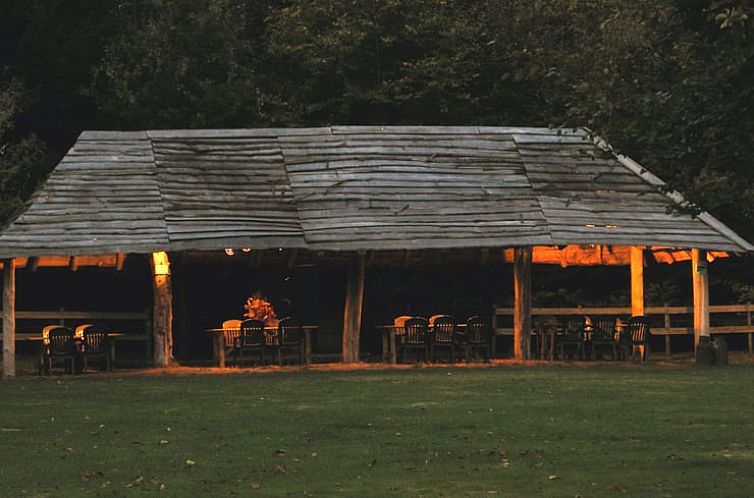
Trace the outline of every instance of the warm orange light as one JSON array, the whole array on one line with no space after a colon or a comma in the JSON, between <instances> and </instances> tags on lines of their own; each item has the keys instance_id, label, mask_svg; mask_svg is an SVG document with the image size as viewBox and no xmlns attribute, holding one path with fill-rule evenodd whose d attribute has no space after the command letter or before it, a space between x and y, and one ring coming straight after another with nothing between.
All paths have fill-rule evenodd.
<instances>
[{"instance_id":1,"label":"warm orange light","mask_svg":"<svg viewBox=\"0 0 754 498\"><path fill-rule=\"evenodd\" d=\"M156 252L152 254L154 266L154 275L170 275L170 268L168 256L166 252Z\"/></svg>"},{"instance_id":2,"label":"warm orange light","mask_svg":"<svg viewBox=\"0 0 754 498\"><path fill-rule=\"evenodd\" d=\"M535 246L533 250L533 264L556 264L563 267L572 266L615 265L628 265L630 261L630 246L617 246L597 244L590 244L586 245L550 246ZM690 251L668 247L652 246L650 251L657 263L673 264L671 263L686 261L691 259ZM729 257L728 253L724 251L707 251L707 259L710 263L715 259ZM502 259L506 262L513 262L513 249L504 249ZM606 225L605 228L613 228L615 225Z\"/></svg>"}]
</instances>

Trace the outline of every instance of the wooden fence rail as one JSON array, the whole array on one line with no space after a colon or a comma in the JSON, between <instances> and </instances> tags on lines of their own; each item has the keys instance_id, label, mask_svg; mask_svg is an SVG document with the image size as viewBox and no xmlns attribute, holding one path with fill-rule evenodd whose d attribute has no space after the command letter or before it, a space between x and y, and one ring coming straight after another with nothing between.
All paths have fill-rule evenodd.
<instances>
[{"instance_id":1,"label":"wooden fence rail","mask_svg":"<svg viewBox=\"0 0 754 498\"><path fill-rule=\"evenodd\" d=\"M752 303L744 304L710 305L710 334L747 334L748 354L754 354L754 325L752 321L752 314L754 310ZM671 354L671 336L693 336L693 306L670 306L649 306L644 309L652 324L652 334L658 336L665 336L665 354ZM631 307L569 307L565 308L535 307L531 311L535 321L537 316L608 316L612 315L628 319L631 313ZM512 322L513 308L498 307L493 310L493 328L496 335L513 335L513 328L507 324Z\"/></svg>"}]
</instances>

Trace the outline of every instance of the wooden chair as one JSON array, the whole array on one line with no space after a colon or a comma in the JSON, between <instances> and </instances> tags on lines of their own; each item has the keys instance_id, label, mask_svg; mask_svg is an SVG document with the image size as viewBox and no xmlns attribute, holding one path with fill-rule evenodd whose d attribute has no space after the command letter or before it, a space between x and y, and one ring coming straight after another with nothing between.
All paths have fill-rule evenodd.
<instances>
[{"instance_id":1,"label":"wooden chair","mask_svg":"<svg viewBox=\"0 0 754 498\"><path fill-rule=\"evenodd\" d=\"M111 348L110 339L105 329L97 325L88 324L86 327L81 328L82 336L82 348L80 352L80 357L82 361L84 372L87 368L89 359L100 360L100 367L104 367L105 371L111 372L113 368L112 363Z\"/></svg>"},{"instance_id":2,"label":"wooden chair","mask_svg":"<svg viewBox=\"0 0 754 498\"><path fill-rule=\"evenodd\" d=\"M572 320L567 322L561 334L557 338L557 348L559 351L559 358L563 360L570 358L575 359L583 359L585 350L584 345L584 320Z\"/></svg>"},{"instance_id":3,"label":"wooden chair","mask_svg":"<svg viewBox=\"0 0 754 498\"><path fill-rule=\"evenodd\" d=\"M429 345L428 322L425 318L419 317L413 317L405 321L402 334L398 337L397 352L405 362L410 351L417 351L421 353L424 361L429 361ZM417 361L419 361L419 355L417 355Z\"/></svg>"},{"instance_id":4,"label":"wooden chair","mask_svg":"<svg viewBox=\"0 0 754 498\"><path fill-rule=\"evenodd\" d=\"M457 323L455 319L448 315L435 315L430 320L431 333L430 344L430 358L433 363L437 360L436 354L436 350L445 349L449 351L449 359L451 363L455 361L455 349L458 341L457 328Z\"/></svg>"},{"instance_id":5,"label":"wooden chair","mask_svg":"<svg viewBox=\"0 0 754 498\"><path fill-rule=\"evenodd\" d=\"M649 341L651 336L651 330L647 317L641 316L635 316L630 318L628 324L623 331L625 338L622 337L621 344L625 349L630 343L630 356L633 356L633 352L638 349L641 361L647 361L649 357L650 349ZM624 351L624 357L627 359L629 351Z\"/></svg>"},{"instance_id":6,"label":"wooden chair","mask_svg":"<svg viewBox=\"0 0 754 498\"><path fill-rule=\"evenodd\" d=\"M283 354L287 351L291 352L299 364L303 364L304 360L304 342L301 329L293 318L289 317L280 320L278 324L277 333L277 348L276 350L278 363L282 363Z\"/></svg>"},{"instance_id":7,"label":"wooden chair","mask_svg":"<svg viewBox=\"0 0 754 498\"><path fill-rule=\"evenodd\" d=\"M64 373L75 373L77 370L78 350L74 340L74 331L68 327L60 326L45 327L46 338L44 345L42 363L43 372L47 375L51 375L54 366L56 361L63 361Z\"/></svg>"},{"instance_id":8,"label":"wooden chair","mask_svg":"<svg viewBox=\"0 0 754 498\"><path fill-rule=\"evenodd\" d=\"M404 326L405 322L414 317L407 315L402 315L395 318L394 318L393 322L393 326L396 327L400 327L402 333L402 329Z\"/></svg>"},{"instance_id":9,"label":"wooden chair","mask_svg":"<svg viewBox=\"0 0 754 498\"><path fill-rule=\"evenodd\" d=\"M591 344L591 350L593 359L597 359L598 353L600 358L603 358L602 351L607 349L611 354L611 359L616 360L618 344L615 337L616 331L616 323L617 319L614 317L600 317L592 321Z\"/></svg>"},{"instance_id":10,"label":"wooden chair","mask_svg":"<svg viewBox=\"0 0 754 498\"><path fill-rule=\"evenodd\" d=\"M491 338L490 329L486 321L482 318L478 316L472 316L466 320L466 329L464 333L461 337L461 342L464 352L464 358L468 361L472 353L475 357L483 352L485 361L489 362L491 355Z\"/></svg>"},{"instance_id":11,"label":"wooden chair","mask_svg":"<svg viewBox=\"0 0 754 498\"><path fill-rule=\"evenodd\" d=\"M222 324L225 353L225 358L235 357L235 350L238 343L238 339L240 335L240 328L242 320L238 319L231 319L229 320L225 320Z\"/></svg>"},{"instance_id":12,"label":"wooden chair","mask_svg":"<svg viewBox=\"0 0 754 498\"><path fill-rule=\"evenodd\" d=\"M558 320L554 317L542 317L535 322L534 328L537 339L535 354L541 359L551 360L554 358L555 342L558 330Z\"/></svg>"},{"instance_id":13,"label":"wooden chair","mask_svg":"<svg viewBox=\"0 0 754 498\"><path fill-rule=\"evenodd\" d=\"M265 328L264 322L259 320L248 319L241 322L240 327L240 333L238 338L236 339L234 352L236 357L236 365L242 366L244 357L244 353L251 352L255 352L259 353L260 360L260 364L264 364L265 360L265 351L267 348L267 342L264 328Z\"/></svg>"}]
</instances>

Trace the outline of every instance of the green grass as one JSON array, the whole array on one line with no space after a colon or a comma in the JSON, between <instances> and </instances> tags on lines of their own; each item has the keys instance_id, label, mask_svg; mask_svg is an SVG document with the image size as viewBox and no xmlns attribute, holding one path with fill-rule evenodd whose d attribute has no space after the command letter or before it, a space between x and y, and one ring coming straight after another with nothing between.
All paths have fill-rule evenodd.
<instances>
[{"instance_id":1,"label":"green grass","mask_svg":"<svg viewBox=\"0 0 754 498\"><path fill-rule=\"evenodd\" d=\"M0 384L0 496L324 496L449 496L549 496L553 497L654 496L694 497L751 496L754 488L754 364L715 369L687 367L557 366L344 371L305 371L219 375L145 376L124 375L21 379Z\"/></svg>"}]
</instances>

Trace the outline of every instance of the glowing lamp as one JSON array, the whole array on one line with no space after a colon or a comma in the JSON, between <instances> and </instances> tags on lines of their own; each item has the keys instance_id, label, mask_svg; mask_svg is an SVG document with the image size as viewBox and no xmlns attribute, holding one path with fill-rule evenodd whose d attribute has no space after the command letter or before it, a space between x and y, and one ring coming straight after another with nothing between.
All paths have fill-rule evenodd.
<instances>
[{"instance_id":1,"label":"glowing lamp","mask_svg":"<svg viewBox=\"0 0 754 498\"><path fill-rule=\"evenodd\" d=\"M170 275L170 267L167 252L156 252L152 254L153 258L154 268L154 275Z\"/></svg>"}]
</instances>

